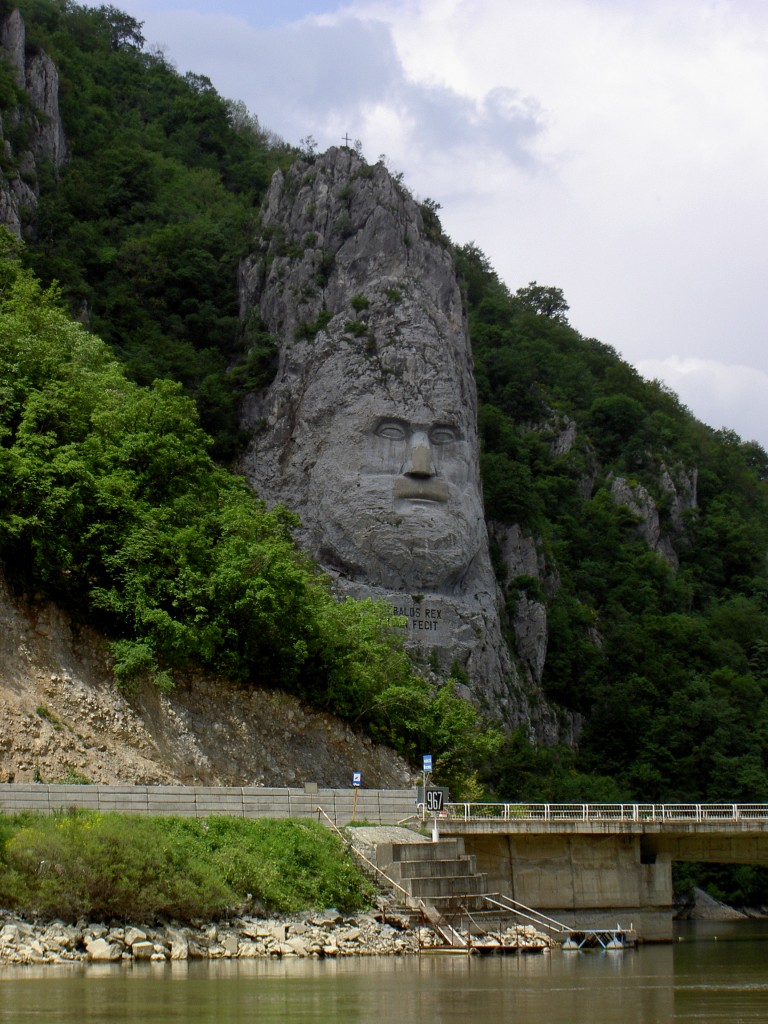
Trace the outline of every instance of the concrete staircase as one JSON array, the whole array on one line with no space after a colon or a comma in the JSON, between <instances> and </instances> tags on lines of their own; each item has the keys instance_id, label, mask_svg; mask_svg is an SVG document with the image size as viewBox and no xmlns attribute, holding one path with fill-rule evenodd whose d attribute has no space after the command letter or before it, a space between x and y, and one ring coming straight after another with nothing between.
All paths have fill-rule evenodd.
<instances>
[{"instance_id":1,"label":"concrete staircase","mask_svg":"<svg viewBox=\"0 0 768 1024\"><path fill-rule=\"evenodd\" d=\"M483 910L485 902L480 894L487 893L487 879L485 874L477 872L475 855L465 855L463 838L449 838L436 842L380 843L376 849L376 866L406 892L398 894L411 906L415 907L422 903L433 906L442 913L450 913L461 908L469 910Z\"/></svg>"}]
</instances>

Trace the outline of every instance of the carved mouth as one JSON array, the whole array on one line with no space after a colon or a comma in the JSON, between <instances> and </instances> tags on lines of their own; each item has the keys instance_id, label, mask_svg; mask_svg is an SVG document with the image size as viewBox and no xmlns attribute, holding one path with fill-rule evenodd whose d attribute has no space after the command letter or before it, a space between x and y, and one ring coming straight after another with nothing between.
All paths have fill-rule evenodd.
<instances>
[{"instance_id":1,"label":"carved mouth","mask_svg":"<svg viewBox=\"0 0 768 1024\"><path fill-rule=\"evenodd\" d=\"M406 477L397 477L394 483L394 495L396 499L407 499L415 501L442 502L447 502L449 496L448 487L444 482L435 480L428 480L410 479Z\"/></svg>"}]
</instances>

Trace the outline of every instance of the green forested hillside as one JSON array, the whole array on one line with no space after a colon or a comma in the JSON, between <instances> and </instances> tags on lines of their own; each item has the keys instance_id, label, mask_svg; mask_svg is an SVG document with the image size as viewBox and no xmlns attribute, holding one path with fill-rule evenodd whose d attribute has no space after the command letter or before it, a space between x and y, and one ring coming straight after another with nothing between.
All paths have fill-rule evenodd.
<instances>
[{"instance_id":1,"label":"green forested hillside","mask_svg":"<svg viewBox=\"0 0 768 1024\"><path fill-rule=\"evenodd\" d=\"M290 515L266 512L224 468L238 451L238 395L270 380L275 347L258 322L241 326L237 317L237 264L247 250L260 198L273 169L296 157L239 104L220 97L203 77L178 74L162 55L144 52L140 25L114 8L84 9L69 0L19 0L31 48L42 47L56 60L62 80L61 105L71 157L58 178L41 172L39 202L20 259L43 282L40 287L5 250L0 301L2 420L0 424L0 555L19 586L49 594L96 620L113 639L124 679L148 671L162 681L186 662L295 689L413 752L431 745L455 780L480 764L488 792L519 799L768 800L768 609L766 583L768 457L760 447L700 424L662 384L645 381L607 345L581 336L567 324L567 303L557 287L506 288L475 245L456 247L456 263L466 291L480 400L483 475L488 518L521 527L536 539L548 571L544 578L499 576L511 614L521 593L546 604L550 635L543 681L547 698L584 723L577 749L535 749L522 734L507 737L499 754L483 763L474 717L446 688L435 695L410 672L377 609L333 602L312 568L292 547ZM617 477L652 497L677 556L677 567L652 550L637 530L637 516L610 495ZM683 491L696 478L696 505L680 514L662 480L667 476ZM0 111L6 124L20 97L0 76ZM576 428L571 447L553 443L569 424Z\"/></svg>"},{"instance_id":2,"label":"green forested hillside","mask_svg":"<svg viewBox=\"0 0 768 1024\"><path fill-rule=\"evenodd\" d=\"M544 595L539 581L524 578L502 581L513 599L525 588L537 590L548 606L550 636L543 682L551 700L585 716L577 757L563 750L536 755L519 736L507 743L497 784L507 793L583 799L590 794L649 800L768 800L768 614L766 568L768 545L768 456L758 445L701 425L662 384L645 381L608 346L580 336L567 323L567 304L558 289L530 285L510 294L475 247L466 245L456 253L466 286L480 395L486 505L490 518L520 524L538 538L559 582ZM659 507L661 526L672 534L679 561L677 570L650 548L637 529L638 517L611 497L610 488L617 475L646 488ZM661 484L664 468L673 477L697 472L697 502L676 529L670 520L670 497ZM576 444L564 454L554 454L552 441L568 421L576 424ZM611 779L584 779L579 772Z\"/></svg>"},{"instance_id":3,"label":"green forested hillside","mask_svg":"<svg viewBox=\"0 0 768 1024\"><path fill-rule=\"evenodd\" d=\"M160 377L178 380L196 400L204 427L213 437L218 458L232 457L238 444L235 398L243 378L258 382L271 363L269 339L259 344L258 325L251 325L251 337L245 337L239 323L236 281L238 261L248 250L259 201L274 169L292 158L290 148L272 140L242 105L219 96L206 77L178 73L161 53L145 53L140 23L110 6L90 10L67 0L4 0L0 9L20 8L26 22L28 50L42 47L55 59L61 78L60 105L71 156L58 181L44 180L28 249L31 264L44 281L57 280L74 313L115 349L132 378L145 385ZM250 348L250 359L236 377L225 373L227 366Z\"/></svg>"}]
</instances>

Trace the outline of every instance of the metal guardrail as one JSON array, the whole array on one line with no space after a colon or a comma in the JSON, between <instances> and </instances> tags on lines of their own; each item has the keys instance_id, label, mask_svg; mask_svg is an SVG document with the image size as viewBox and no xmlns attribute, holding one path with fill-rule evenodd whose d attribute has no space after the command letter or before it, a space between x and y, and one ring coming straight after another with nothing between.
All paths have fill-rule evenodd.
<instances>
[{"instance_id":1,"label":"metal guardrail","mask_svg":"<svg viewBox=\"0 0 768 1024\"><path fill-rule=\"evenodd\" d=\"M555 824L566 822L635 822L686 823L768 821L768 804L697 804L658 804L636 803L604 804L494 803L446 803L438 816L442 820L467 821L542 822ZM421 803L419 809L423 817L433 817L432 812L427 811Z\"/></svg>"}]
</instances>

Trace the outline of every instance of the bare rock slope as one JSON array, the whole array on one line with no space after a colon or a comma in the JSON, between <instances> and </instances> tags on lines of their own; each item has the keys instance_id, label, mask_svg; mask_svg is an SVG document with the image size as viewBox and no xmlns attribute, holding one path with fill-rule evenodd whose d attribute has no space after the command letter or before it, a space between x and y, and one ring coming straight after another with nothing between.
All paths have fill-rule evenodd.
<instances>
[{"instance_id":1,"label":"bare rock slope","mask_svg":"<svg viewBox=\"0 0 768 1024\"><path fill-rule=\"evenodd\" d=\"M312 712L290 695L258 689L237 688L222 680L192 676L168 695L150 689L127 697L112 682L107 644L94 631L79 629L57 607L16 601L0 579L0 782L23 781L60 782L79 778L101 783L299 786L308 781L335 787L350 786L352 770L361 771L367 787L400 788L411 783L407 764L386 747L380 747L331 716Z\"/></svg>"}]
</instances>

